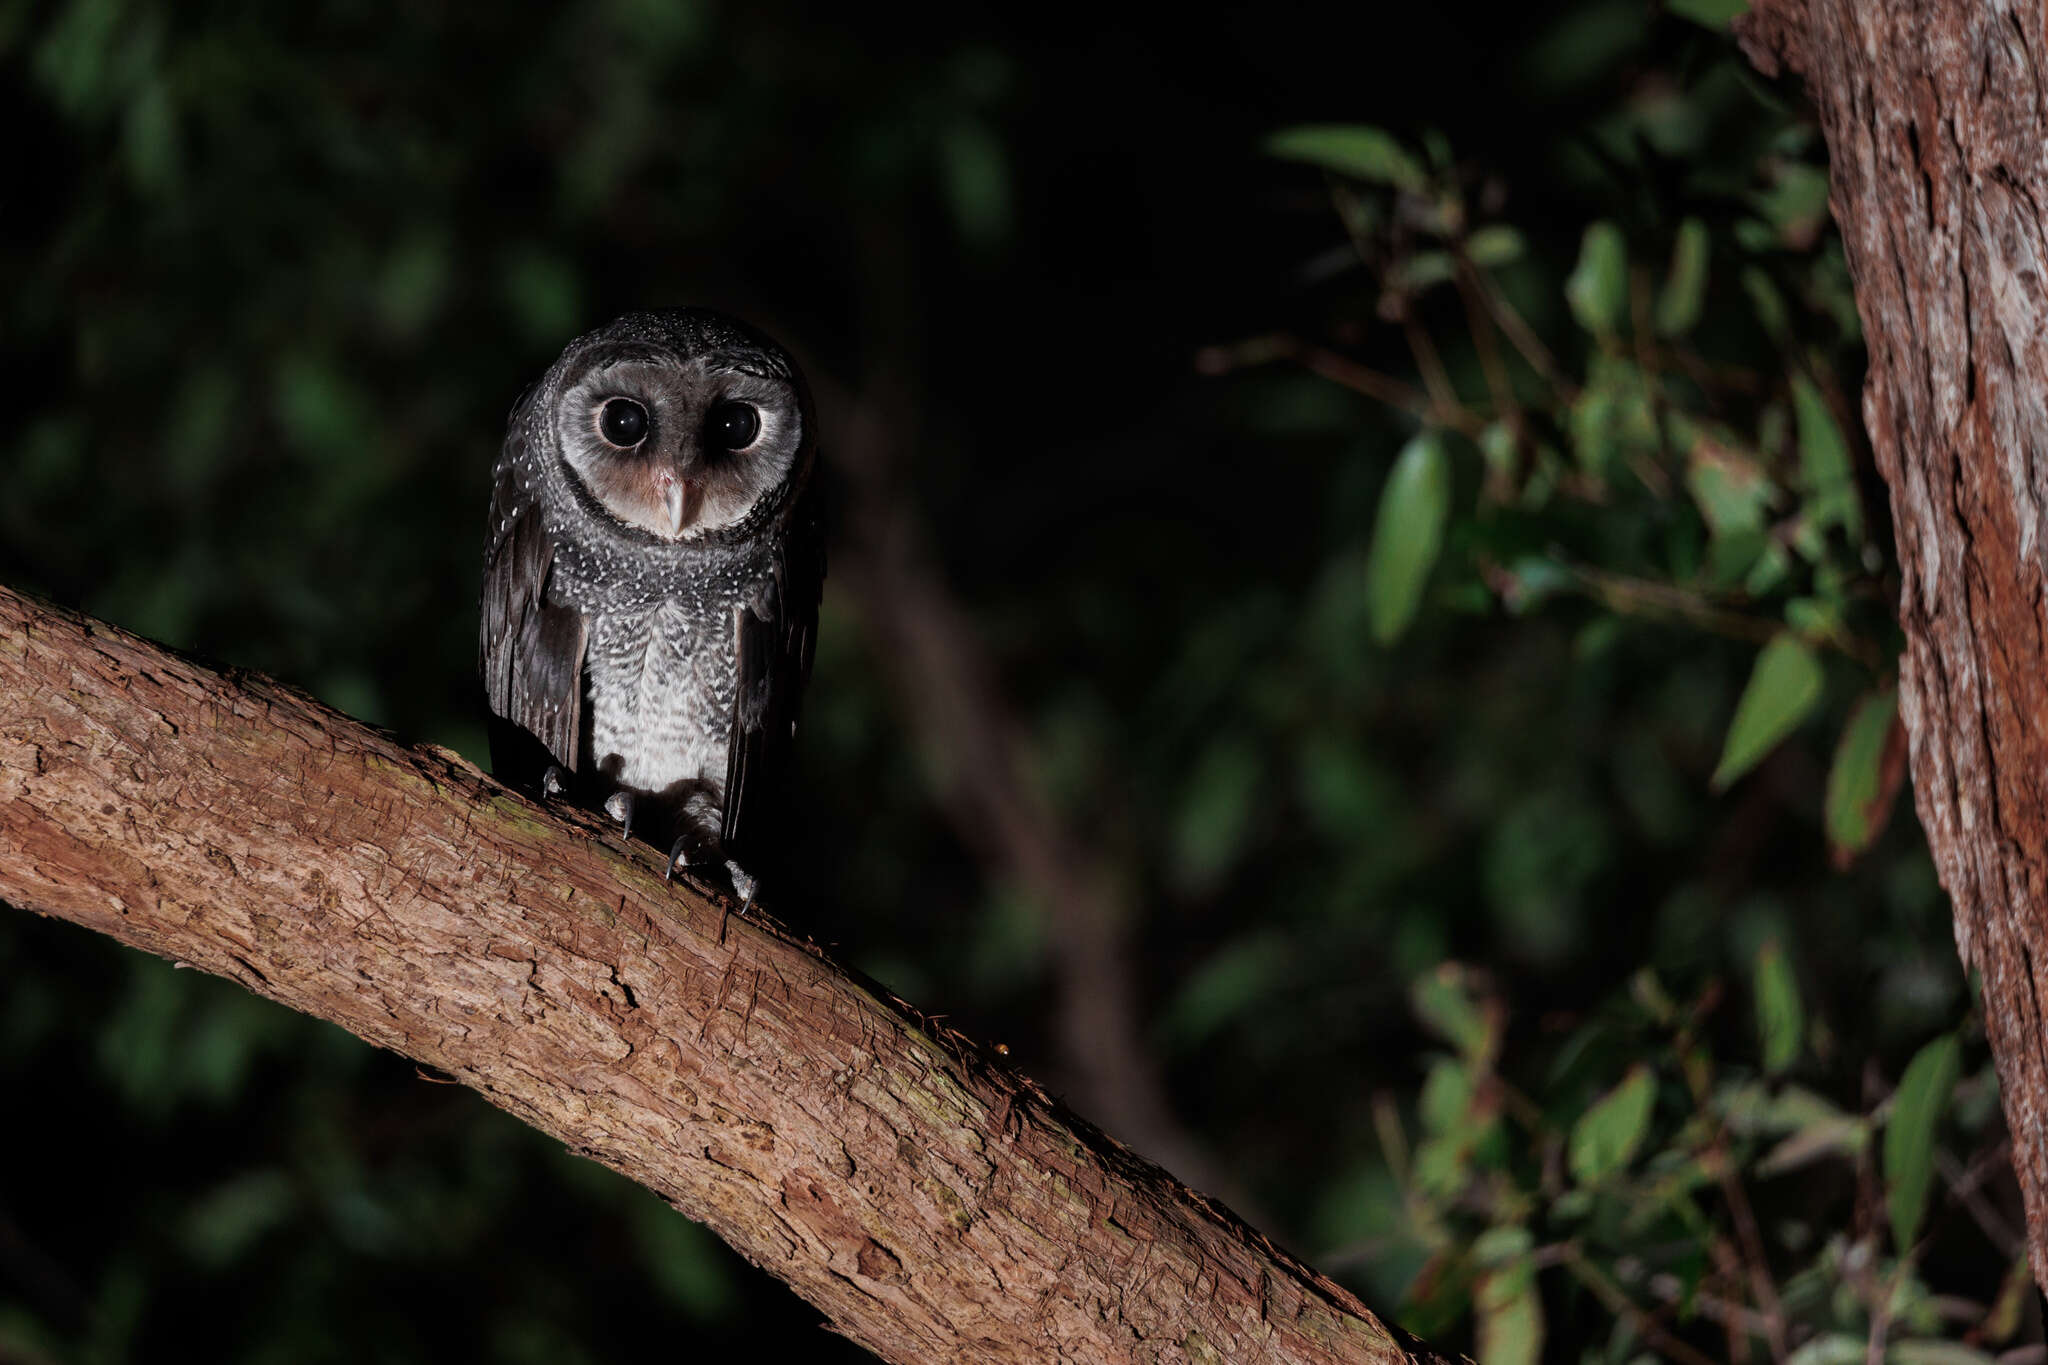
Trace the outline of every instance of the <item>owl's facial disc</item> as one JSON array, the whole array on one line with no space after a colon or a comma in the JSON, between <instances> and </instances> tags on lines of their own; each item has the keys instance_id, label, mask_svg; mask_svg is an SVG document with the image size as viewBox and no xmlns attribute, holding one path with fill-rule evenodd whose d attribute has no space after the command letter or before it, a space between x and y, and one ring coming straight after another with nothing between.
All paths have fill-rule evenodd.
<instances>
[{"instance_id":1,"label":"owl's facial disc","mask_svg":"<svg viewBox=\"0 0 2048 1365\"><path fill-rule=\"evenodd\" d=\"M643 351L593 362L564 388L555 415L565 465L602 507L615 518L667 540L686 540L738 522L788 477L801 441L801 411L795 391L780 379L722 368L716 355L677 360Z\"/></svg>"}]
</instances>

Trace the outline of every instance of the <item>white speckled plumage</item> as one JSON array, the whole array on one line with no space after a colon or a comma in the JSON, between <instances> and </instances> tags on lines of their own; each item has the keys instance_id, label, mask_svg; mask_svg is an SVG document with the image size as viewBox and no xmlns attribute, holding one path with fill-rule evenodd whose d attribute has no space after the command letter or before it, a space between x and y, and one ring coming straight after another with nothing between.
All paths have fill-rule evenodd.
<instances>
[{"instance_id":1,"label":"white speckled plumage","mask_svg":"<svg viewBox=\"0 0 2048 1365\"><path fill-rule=\"evenodd\" d=\"M592 620L585 664L592 752L601 767L617 762L611 775L622 787L656 793L684 781L710 782L722 797L735 689L731 640L704 640L717 621L697 622L681 603L670 598L651 608L598 613Z\"/></svg>"}]
</instances>

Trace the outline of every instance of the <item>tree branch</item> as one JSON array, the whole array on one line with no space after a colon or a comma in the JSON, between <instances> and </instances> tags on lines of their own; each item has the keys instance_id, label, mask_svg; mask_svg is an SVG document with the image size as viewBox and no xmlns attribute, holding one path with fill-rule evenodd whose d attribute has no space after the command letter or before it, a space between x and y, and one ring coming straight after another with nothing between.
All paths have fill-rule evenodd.
<instances>
[{"instance_id":1,"label":"tree branch","mask_svg":"<svg viewBox=\"0 0 2048 1365\"><path fill-rule=\"evenodd\" d=\"M764 917L742 919L697 890L663 884L653 849L624 845L597 821L540 809L445 749L409 747L259 676L212 671L123 632L0 589L0 898L223 976L454 1076L517 1117L647 1186L786 1282L845 1334L892 1363L984 1360L1392 1362L1416 1359L1352 1295L1073 1115L955 1032L925 1028L910 1011Z\"/></svg>"}]
</instances>

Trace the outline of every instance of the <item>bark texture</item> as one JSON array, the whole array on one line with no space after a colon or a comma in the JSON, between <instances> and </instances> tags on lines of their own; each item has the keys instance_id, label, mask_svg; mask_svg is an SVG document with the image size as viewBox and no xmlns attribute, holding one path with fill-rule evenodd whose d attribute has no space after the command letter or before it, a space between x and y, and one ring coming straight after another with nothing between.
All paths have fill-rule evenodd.
<instances>
[{"instance_id":1,"label":"bark texture","mask_svg":"<svg viewBox=\"0 0 2048 1365\"><path fill-rule=\"evenodd\" d=\"M1760 0L1736 28L1747 53L1765 73L1799 72L1819 112L1831 156L1831 209L1843 232L1870 355L1863 414L1878 466L1889 487L1902 579L1901 709L1907 726L1917 808L1952 906L1962 962L1981 971L1986 1017L2027 1211L2030 1256L2037 1279L2048 1286L2048 1031L2043 1031L2048 965L2048 637L2044 637L2044 588L2048 588L2048 93L2043 5L1995 0Z\"/></svg>"},{"instance_id":2,"label":"bark texture","mask_svg":"<svg viewBox=\"0 0 2048 1365\"><path fill-rule=\"evenodd\" d=\"M835 1328L889 1361L1399 1362L1417 1359L1355 1299L1151 1164L1080 1122L1023 1077L858 980L772 922L729 916L719 901L662 880L654 850L624 844L598 823L539 809L445 749L412 749L261 677L217 673L132 636L0 589L0 898L223 976L457 1077L514 1115L651 1188L822 1309Z\"/></svg>"}]
</instances>

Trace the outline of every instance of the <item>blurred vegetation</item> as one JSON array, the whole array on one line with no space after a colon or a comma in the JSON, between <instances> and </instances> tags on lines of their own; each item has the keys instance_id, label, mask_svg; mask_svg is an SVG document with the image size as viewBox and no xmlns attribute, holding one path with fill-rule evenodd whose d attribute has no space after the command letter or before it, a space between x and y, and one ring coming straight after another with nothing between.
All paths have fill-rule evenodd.
<instances>
[{"instance_id":1,"label":"blurred vegetation","mask_svg":"<svg viewBox=\"0 0 2048 1365\"><path fill-rule=\"evenodd\" d=\"M1862 1360L1876 1331L1894 1361L1975 1361L2041 1342L1992 1073L1927 853L1899 787L1891 535L1856 415L1862 341L1825 194L1824 147L1793 93L1755 79L1720 29L1733 5L1602 1L1340 17L1303 7L1161 29L1054 7L889 14L646 0L483 10L57 0L0 7L0 109L39 162L0 217L10 391L0 577L219 660L269 670L399 734L483 755L471 669L485 483L508 402L570 336L630 306L697 300L750 316L800 351L833 415L878 386L911 398L898 475L1027 729L1036 780L1128 889L1146 1039L1184 1123L1277 1234L1432 1341L1487 1360ZM803 1306L640 1190L328 1027L58 925L0 917L0 1063L22 1136L0 1193L0 1358L611 1360L652 1344L859 1359ZM1058 1087L1044 908L947 823L942 769L840 581L832 584L804 745L807 857L775 910Z\"/></svg>"}]
</instances>

